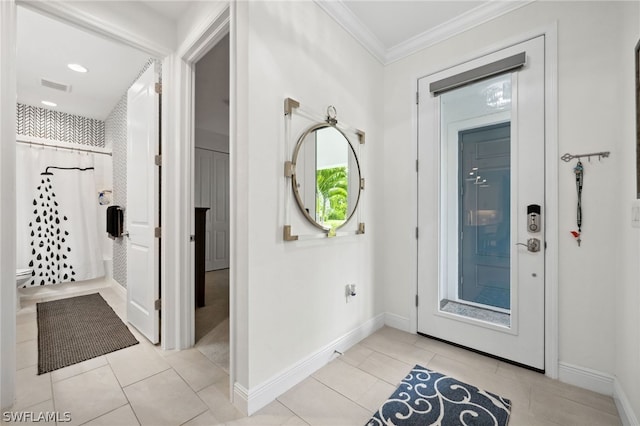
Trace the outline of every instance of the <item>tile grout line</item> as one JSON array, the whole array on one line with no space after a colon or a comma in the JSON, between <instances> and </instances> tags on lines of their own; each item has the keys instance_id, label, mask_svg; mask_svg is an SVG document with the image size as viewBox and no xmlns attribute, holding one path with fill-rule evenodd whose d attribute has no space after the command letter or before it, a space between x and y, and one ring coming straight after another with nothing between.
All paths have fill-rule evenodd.
<instances>
[{"instance_id":1,"label":"tile grout line","mask_svg":"<svg viewBox=\"0 0 640 426\"><path fill-rule=\"evenodd\" d=\"M372 354L371 354L364 360L356 366L353 366L363 372L373 376L374 377L381 381L397 388L399 384L399 383L394 384L381 377L367 371L361 368L360 365L362 364L368 359L375 353L394 359L386 354L383 353L375 350L372 350ZM402 362L405 364L403 361L397 360L396 361ZM409 366L409 370L413 367ZM402 377L405 378L406 374Z\"/></svg>"},{"instance_id":2,"label":"tile grout line","mask_svg":"<svg viewBox=\"0 0 640 426\"><path fill-rule=\"evenodd\" d=\"M209 405L202 397L199 393L205 390L213 386L214 386L217 392L218 391L219 393L219 389L215 386L215 382L214 384L207 386L200 391L196 392L194 391L195 394L205 406L206 410L199 414L197 415L199 416L203 414L203 413L207 411L211 411L211 412L214 417L214 418L218 419L215 415L215 413ZM232 401L229 401L230 405L234 407L235 408L231 402ZM223 396L224 394L225 393L221 392L220 392Z\"/></svg>"},{"instance_id":3,"label":"tile grout line","mask_svg":"<svg viewBox=\"0 0 640 426\"><path fill-rule=\"evenodd\" d=\"M467 366L472 367L467 362L453 358L434 350L426 349L416 345L419 340L416 340L412 345L419 349L425 350L433 354L425 366L427 366L438 356L442 357ZM494 376L499 379L503 379L513 381L507 377L501 377L497 374L499 367L499 363L496 362L495 369L487 369L486 372L480 372L490 378ZM378 351L370 346L367 347L373 352L369 355L362 361L356 367L363 371L359 366L372 356L374 352L388 357L404 363L405 362L383 352ZM529 408L531 404L532 392L533 385L530 383L526 386L527 398L527 412L531 413ZM389 384L386 380L374 375L384 382ZM397 340L389 337L390 340L394 340L396 342L402 342L401 340ZM512 380L516 383L520 382L516 380ZM366 347L366 344L362 345ZM391 384L397 387L397 385Z\"/></svg>"},{"instance_id":4,"label":"tile grout line","mask_svg":"<svg viewBox=\"0 0 640 426\"><path fill-rule=\"evenodd\" d=\"M106 360L110 370L117 382L124 397L131 409L139 425L141 425L142 424L133 406L126 393L124 388L121 384L114 370L107 357L105 356Z\"/></svg>"},{"instance_id":5,"label":"tile grout line","mask_svg":"<svg viewBox=\"0 0 640 426\"><path fill-rule=\"evenodd\" d=\"M369 410L369 408L364 406L357 401L353 399L336 389L331 386L327 383L323 382L320 378L316 377L315 373L310 376L330 389L349 400L355 404L365 409L365 410ZM374 383L365 390L360 397L364 396L364 394L373 388L377 382L377 381L384 380L372 374L360 369L357 367L340 360L340 358L338 358L332 362L338 361L342 362L348 366L352 367L375 379Z\"/></svg>"},{"instance_id":6,"label":"tile grout line","mask_svg":"<svg viewBox=\"0 0 640 426\"><path fill-rule=\"evenodd\" d=\"M207 404L203 401L202 401L205 405L207 408L205 410L189 419L179 424L180 426L184 425L188 423L207 412L207 411L211 411ZM197 396L197 391L196 394ZM213 412L212 413L213 415ZM215 415L214 416L215 418Z\"/></svg>"},{"instance_id":7,"label":"tile grout line","mask_svg":"<svg viewBox=\"0 0 640 426\"><path fill-rule=\"evenodd\" d=\"M107 415L121 408L126 406L130 406L130 404L127 399L127 403L108 411L102 414L92 418L84 422L79 424L79 426L85 425L88 423ZM137 424L140 424L139 420Z\"/></svg>"}]
</instances>

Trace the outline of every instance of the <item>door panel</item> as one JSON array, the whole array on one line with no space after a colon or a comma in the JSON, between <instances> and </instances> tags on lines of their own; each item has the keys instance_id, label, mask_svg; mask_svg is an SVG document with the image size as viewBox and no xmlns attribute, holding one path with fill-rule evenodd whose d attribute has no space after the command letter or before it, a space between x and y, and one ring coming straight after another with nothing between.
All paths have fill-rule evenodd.
<instances>
[{"instance_id":1,"label":"door panel","mask_svg":"<svg viewBox=\"0 0 640 426\"><path fill-rule=\"evenodd\" d=\"M541 232L533 234L527 231L527 205L538 204L544 208L544 36L528 41L423 78L418 81L420 100L418 111L418 154L420 169L418 176L418 225L420 229L418 244L418 332L539 369L544 370L544 250L531 252L519 244L536 237L544 243L544 224ZM434 96L429 90L430 83L522 52L526 52L526 63L521 69L489 78Z\"/></svg>"},{"instance_id":2,"label":"door panel","mask_svg":"<svg viewBox=\"0 0 640 426\"><path fill-rule=\"evenodd\" d=\"M206 232L205 269L209 271L228 268L230 255L229 250L229 231L230 227L229 206L229 154L199 148L195 148L195 179L196 183L195 202L197 207L209 207L206 218Z\"/></svg>"},{"instance_id":3,"label":"door panel","mask_svg":"<svg viewBox=\"0 0 640 426\"><path fill-rule=\"evenodd\" d=\"M510 122L459 132L460 162L458 177L460 184L459 196L461 235L459 258L460 269L459 274L460 282L458 296L460 300L506 309L510 308Z\"/></svg>"},{"instance_id":4,"label":"door panel","mask_svg":"<svg viewBox=\"0 0 640 426\"><path fill-rule=\"evenodd\" d=\"M213 152L205 149L195 148L195 207L210 207L206 214L205 241L205 270L210 271L214 269L213 264L213 255L214 251L211 242L213 238L211 220L211 206L213 205L211 188L213 180Z\"/></svg>"},{"instance_id":5,"label":"door panel","mask_svg":"<svg viewBox=\"0 0 640 426\"><path fill-rule=\"evenodd\" d=\"M128 233L127 258L127 320L153 343L159 343L159 311L155 309L155 303L159 298L159 244L155 234L155 227L159 225L159 169L155 164L155 156L158 152L159 144L159 95L154 91L158 75L154 64L148 68L128 91L127 119L127 191L126 226Z\"/></svg>"},{"instance_id":6,"label":"door panel","mask_svg":"<svg viewBox=\"0 0 640 426\"><path fill-rule=\"evenodd\" d=\"M213 240L211 244L213 247L212 265L213 269L220 269L229 268L229 245L230 239L229 232L230 228L229 205L229 153L213 152L213 164L214 168L213 173L214 178L212 184L212 197L214 204L209 212L211 216L211 224Z\"/></svg>"}]
</instances>

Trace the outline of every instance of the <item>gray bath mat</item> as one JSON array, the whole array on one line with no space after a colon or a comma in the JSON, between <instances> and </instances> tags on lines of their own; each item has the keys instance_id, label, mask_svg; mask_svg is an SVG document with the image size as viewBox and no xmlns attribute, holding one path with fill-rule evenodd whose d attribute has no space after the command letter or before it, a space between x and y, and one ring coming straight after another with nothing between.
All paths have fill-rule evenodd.
<instances>
[{"instance_id":1,"label":"gray bath mat","mask_svg":"<svg viewBox=\"0 0 640 426\"><path fill-rule=\"evenodd\" d=\"M42 374L131 346L139 343L113 310L98 293L47 302L37 304L38 342L38 374Z\"/></svg>"}]
</instances>

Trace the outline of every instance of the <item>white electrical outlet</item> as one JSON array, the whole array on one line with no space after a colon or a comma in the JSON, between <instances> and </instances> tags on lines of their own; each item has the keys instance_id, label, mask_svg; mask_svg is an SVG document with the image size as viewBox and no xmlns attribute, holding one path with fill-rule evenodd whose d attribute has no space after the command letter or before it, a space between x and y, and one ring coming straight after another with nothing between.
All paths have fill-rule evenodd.
<instances>
[{"instance_id":1,"label":"white electrical outlet","mask_svg":"<svg viewBox=\"0 0 640 426\"><path fill-rule=\"evenodd\" d=\"M346 302L348 303L352 297L356 296L356 285L354 284L347 284L345 287L345 292Z\"/></svg>"}]
</instances>

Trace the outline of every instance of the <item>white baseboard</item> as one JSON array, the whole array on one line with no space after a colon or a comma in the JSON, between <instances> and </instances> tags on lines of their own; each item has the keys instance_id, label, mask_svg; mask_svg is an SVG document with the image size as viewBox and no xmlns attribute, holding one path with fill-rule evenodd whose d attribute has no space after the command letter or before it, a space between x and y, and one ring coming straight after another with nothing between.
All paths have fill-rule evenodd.
<instances>
[{"instance_id":1,"label":"white baseboard","mask_svg":"<svg viewBox=\"0 0 640 426\"><path fill-rule=\"evenodd\" d=\"M559 380L562 382L577 386L598 393L611 396L614 394L614 376L598 371L587 368L561 362L559 364Z\"/></svg>"},{"instance_id":2,"label":"white baseboard","mask_svg":"<svg viewBox=\"0 0 640 426\"><path fill-rule=\"evenodd\" d=\"M407 332L411 333L410 321L409 318L403 317L392 313L386 312L384 315L384 324L391 327Z\"/></svg>"},{"instance_id":3,"label":"white baseboard","mask_svg":"<svg viewBox=\"0 0 640 426\"><path fill-rule=\"evenodd\" d=\"M249 401L249 397L247 389L243 386L235 382L234 386L233 401L233 405L242 413L248 413Z\"/></svg>"},{"instance_id":4,"label":"white baseboard","mask_svg":"<svg viewBox=\"0 0 640 426\"><path fill-rule=\"evenodd\" d=\"M251 415L274 400L279 396L311 375L335 358L335 351L344 352L379 329L384 326L385 314L380 314L353 330L323 347L318 351L265 382L249 390L236 383L234 387L234 405L244 413Z\"/></svg>"},{"instance_id":5,"label":"white baseboard","mask_svg":"<svg viewBox=\"0 0 640 426\"><path fill-rule=\"evenodd\" d=\"M127 289L117 282L113 277L109 277L110 283L111 283L111 287L125 299L123 300L127 300Z\"/></svg>"},{"instance_id":6,"label":"white baseboard","mask_svg":"<svg viewBox=\"0 0 640 426\"><path fill-rule=\"evenodd\" d=\"M640 422L638 418L634 412L630 402L624 390L616 377L614 380L614 391L613 395L614 399L621 421L624 426L640 426Z\"/></svg>"}]
</instances>

